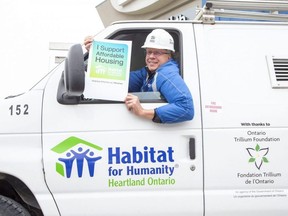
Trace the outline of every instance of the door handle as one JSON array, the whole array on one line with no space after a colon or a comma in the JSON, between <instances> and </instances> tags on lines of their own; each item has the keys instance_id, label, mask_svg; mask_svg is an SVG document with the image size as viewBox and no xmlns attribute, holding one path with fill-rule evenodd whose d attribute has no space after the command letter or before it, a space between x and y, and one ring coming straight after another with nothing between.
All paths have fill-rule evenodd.
<instances>
[{"instance_id":1,"label":"door handle","mask_svg":"<svg viewBox=\"0 0 288 216\"><path fill-rule=\"evenodd\" d=\"M189 155L191 160L195 160L196 156L195 147L195 138L190 138L189 141Z\"/></svg>"}]
</instances>

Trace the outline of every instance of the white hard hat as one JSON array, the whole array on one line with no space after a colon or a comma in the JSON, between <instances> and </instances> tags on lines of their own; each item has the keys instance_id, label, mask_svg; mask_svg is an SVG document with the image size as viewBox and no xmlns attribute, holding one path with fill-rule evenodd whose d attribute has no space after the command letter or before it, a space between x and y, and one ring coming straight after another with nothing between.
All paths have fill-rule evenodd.
<instances>
[{"instance_id":1,"label":"white hard hat","mask_svg":"<svg viewBox=\"0 0 288 216\"><path fill-rule=\"evenodd\" d=\"M166 31L162 29L155 29L147 36L144 45L143 44L142 48L149 48L164 49L169 50L175 52L174 47L174 41L172 36Z\"/></svg>"}]
</instances>

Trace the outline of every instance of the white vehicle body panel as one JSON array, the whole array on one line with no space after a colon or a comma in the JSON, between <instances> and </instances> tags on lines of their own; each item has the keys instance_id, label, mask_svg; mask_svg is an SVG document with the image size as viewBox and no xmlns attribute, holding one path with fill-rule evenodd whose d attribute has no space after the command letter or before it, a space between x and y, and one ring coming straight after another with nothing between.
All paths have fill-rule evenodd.
<instances>
[{"instance_id":1,"label":"white vehicle body panel","mask_svg":"<svg viewBox=\"0 0 288 216\"><path fill-rule=\"evenodd\" d=\"M288 86L271 86L275 81L269 65L272 56L279 56L288 60L287 49L288 25L284 23L220 22L213 25L203 24L196 22L153 22L153 28L151 22L131 22L115 23L97 35L97 39L105 39L130 31L138 32L161 28L177 32L179 39L180 64L183 78L193 95L195 116L192 121L175 124L157 124L138 117L129 112L124 103L84 103L65 105L57 101L59 85L64 68L63 63L26 94L1 101L0 106L1 123L0 128L0 182L12 178L23 183L35 197L44 215L99 215L103 216L124 215L136 215L226 216L252 215L257 216L286 216L288 212L288 171L286 167L288 160L286 156L288 137ZM152 109L165 104L161 101L142 103L143 107Z\"/></svg>"}]
</instances>

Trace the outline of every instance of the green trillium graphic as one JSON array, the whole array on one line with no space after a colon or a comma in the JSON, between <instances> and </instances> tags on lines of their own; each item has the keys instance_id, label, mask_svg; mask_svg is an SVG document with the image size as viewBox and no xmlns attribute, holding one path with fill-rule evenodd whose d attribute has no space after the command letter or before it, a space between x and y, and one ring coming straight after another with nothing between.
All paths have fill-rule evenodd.
<instances>
[{"instance_id":1,"label":"green trillium graphic","mask_svg":"<svg viewBox=\"0 0 288 216\"><path fill-rule=\"evenodd\" d=\"M246 148L250 156L249 163L255 163L255 166L260 170L261 167L263 163L269 163L269 161L266 156L268 154L269 150L269 148L259 148L261 147L257 144L255 148L256 149L250 148Z\"/></svg>"}]
</instances>

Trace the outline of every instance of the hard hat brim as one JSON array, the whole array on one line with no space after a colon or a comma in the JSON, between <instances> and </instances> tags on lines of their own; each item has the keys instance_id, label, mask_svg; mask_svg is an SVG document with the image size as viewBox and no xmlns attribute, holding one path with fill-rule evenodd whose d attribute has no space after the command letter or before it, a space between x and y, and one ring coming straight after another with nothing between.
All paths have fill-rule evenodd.
<instances>
[{"instance_id":1,"label":"hard hat brim","mask_svg":"<svg viewBox=\"0 0 288 216\"><path fill-rule=\"evenodd\" d=\"M147 48L160 49L171 50L169 51L175 52L174 48L173 51L170 47L162 46L158 46L154 44L149 45L151 44L146 44L141 47L142 48Z\"/></svg>"}]
</instances>

